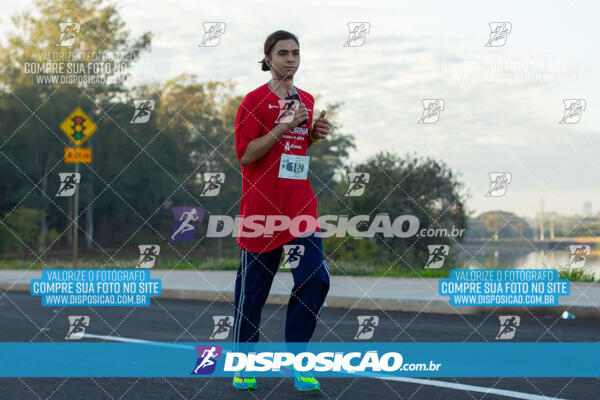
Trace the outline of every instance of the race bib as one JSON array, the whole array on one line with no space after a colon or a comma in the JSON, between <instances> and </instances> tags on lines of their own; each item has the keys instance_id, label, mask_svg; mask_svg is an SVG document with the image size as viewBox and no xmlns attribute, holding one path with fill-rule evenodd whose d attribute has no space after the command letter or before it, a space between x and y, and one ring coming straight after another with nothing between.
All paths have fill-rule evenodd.
<instances>
[{"instance_id":1,"label":"race bib","mask_svg":"<svg viewBox=\"0 0 600 400\"><path fill-rule=\"evenodd\" d=\"M304 156L287 154L283 153L281 159L278 177L282 178L293 179L298 179L302 180L307 179L307 176L310 156Z\"/></svg>"}]
</instances>

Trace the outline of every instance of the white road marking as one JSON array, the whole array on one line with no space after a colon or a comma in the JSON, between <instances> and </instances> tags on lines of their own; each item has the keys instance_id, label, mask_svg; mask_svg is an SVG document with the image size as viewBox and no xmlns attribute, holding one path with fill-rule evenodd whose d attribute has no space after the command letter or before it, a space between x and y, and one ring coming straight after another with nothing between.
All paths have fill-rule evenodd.
<instances>
[{"instance_id":1,"label":"white road marking","mask_svg":"<svg viewBox=\"0 0 600 400\"><path fill-rule=\"evenodd\" d=\"M502 389L492 388L443 381L420 379L416 378L385 376L384 377L380 376L372 376L380 379L428 385L441 387L451 389L477 392L486 393L526 400L568 400L559 398L532 394Z\"/></svg>"},{"instance_id":2,"label":"white road marking","mask_svg":"<svg viewBox=\"0 0 600 400\"><path fill-rule=\"evenodd\" d=\"M85 333L84 336L86 338L107 340L112 341L132 343L140 343L150 345L154 345L167 347L171 347L183 349L191 349L195 350L195 346L188 346L180 344L175 343L150 341L134 338L121 337L117 336L105 335L100 335Z\"/></svg>"}]
</instances>

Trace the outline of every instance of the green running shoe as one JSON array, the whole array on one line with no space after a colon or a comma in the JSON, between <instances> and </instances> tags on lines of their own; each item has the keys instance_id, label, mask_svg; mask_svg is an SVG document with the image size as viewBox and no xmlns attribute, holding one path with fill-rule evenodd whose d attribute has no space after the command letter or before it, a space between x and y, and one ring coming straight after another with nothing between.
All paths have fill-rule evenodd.
<instances>
[{"instance_id":1,"label":"green running shoe","mask_svg":"<svg viewBox=\"0 0 600 400\"><path fill-rule=\"evenodd\" d=\"M247 390L251 389L253 390L257 389L257 382L255 378L256 377L242 377L236 374L233 378L233 387L238 390Z\"/></svg>"},{"instance_id":2,"label":"green running shoe","mask_svg":"<svg viewBox=\"0 0 600 400\"><path fill-rule=\"evenodd\" d=\"M306 372L302 372L298 371L292 366L286 367L282 365L281 371L286 377L290 377L294 379L294 385L296 389L303 391L309 391L320 390L320 383L311 375Z\"/></svg>"}]
</instances>

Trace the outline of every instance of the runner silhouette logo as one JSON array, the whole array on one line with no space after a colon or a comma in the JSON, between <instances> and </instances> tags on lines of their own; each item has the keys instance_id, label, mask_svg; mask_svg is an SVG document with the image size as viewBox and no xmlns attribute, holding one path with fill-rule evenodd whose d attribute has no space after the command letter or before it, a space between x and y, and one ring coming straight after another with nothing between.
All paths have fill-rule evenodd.
<instances>
[{"instance_id":1,"label":"runner silhouette logo","mask_svg":"<svg viewBox=\"0 0 600 400\"><path fill-rule=\"evenodd\" d=\"M222 352L222 347L217 345L213 346L203 345L195 346L198 357L195 368L191 373L191 375L210 375L215 371L217 363L217 359L221 358Z\"/></svg>"}]
</instances>

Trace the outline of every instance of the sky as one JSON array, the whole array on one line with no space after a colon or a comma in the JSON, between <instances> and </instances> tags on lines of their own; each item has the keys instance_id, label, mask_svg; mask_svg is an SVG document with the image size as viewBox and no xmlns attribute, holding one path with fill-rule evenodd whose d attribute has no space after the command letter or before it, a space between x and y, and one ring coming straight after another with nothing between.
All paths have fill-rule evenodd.
<instances>
[{"instance_id":1,"label":"sky","mask_svg":"<svg viewBox=\"0 0 600 400\"><path fill-rule=\"evenodd\" d=\"M353 1L321 2L311 1L274 3L268 2L200 2L190 7L190 1L122 0L117 2L119 12L134 38L149 30L154 34L151 52L143 55L141 61L148 69L147 80L163 81L183 73L197 74L199 80L234 80L238 94L244 94L265 83L271 75L260 70L258 61L263 55L264 40L273 30L286 29L299 37L302 61L293 84L319 97L316 108L339 102L343 103L337 119L343 133L354 135L357 149L351 153L350 161L358 163L383 150L429 156L446 163L466 186L467 210L476 213L499 209L532 218L539 210L542 197L545 211L581 215L584 202L591 201L594 214L600 210L600 139L597 95L600 91L600 59L595 38L599 36L600 28L596 20L600 7L592 1L566 1L554 3L537 1L469 2L430 1L421 3L396 1L363 2ZM16 30L8 16L33 6L31 2L0 2L0 42ZM585 99L586 108L577 124L558 124L564 113L563 99ZM513 178L503 197L484 197L490 186L489 172L510 172ZM198 47L204 36L203 22L225 22L225 33L216 47ZM422 99L444 99L444 108L435 124L417 124L423 113ZM509 22L512 28L503 47L484 47L490 36L490 22ZM361 47L344 47L350 22L368 22L370 29Z\"/></svg>"}]
</instances>

